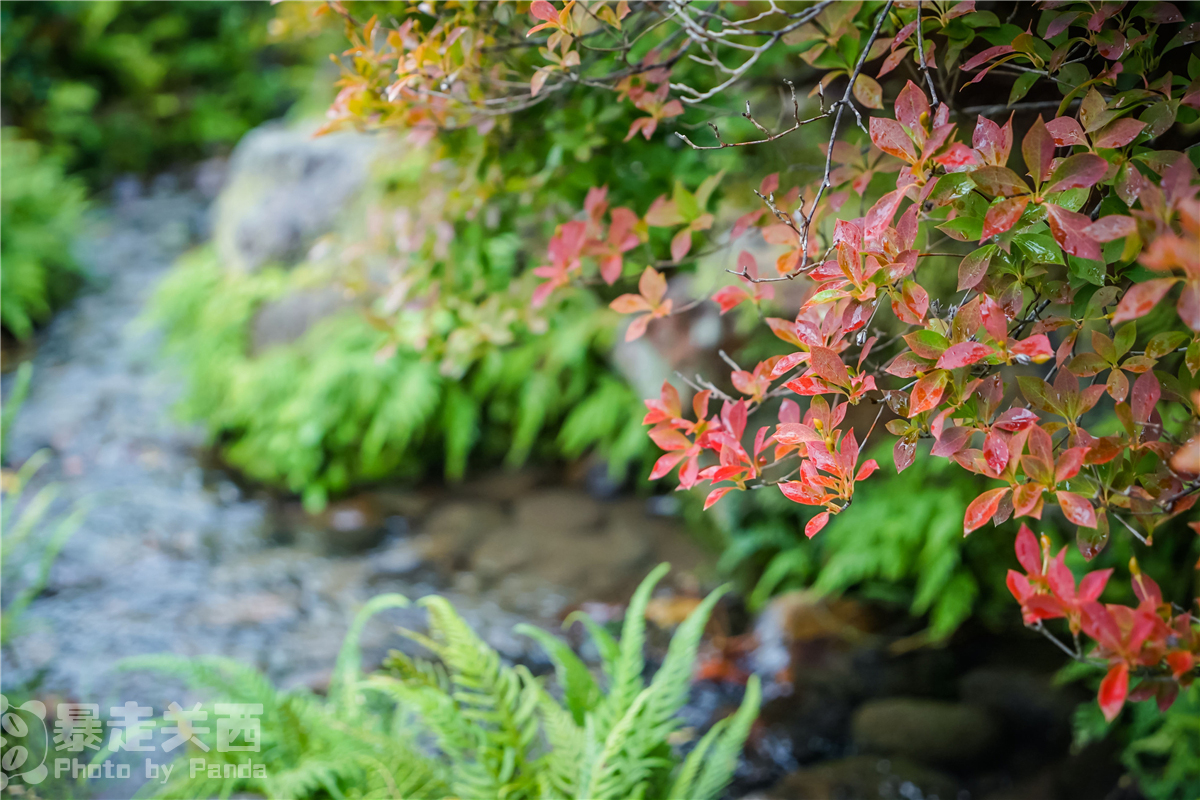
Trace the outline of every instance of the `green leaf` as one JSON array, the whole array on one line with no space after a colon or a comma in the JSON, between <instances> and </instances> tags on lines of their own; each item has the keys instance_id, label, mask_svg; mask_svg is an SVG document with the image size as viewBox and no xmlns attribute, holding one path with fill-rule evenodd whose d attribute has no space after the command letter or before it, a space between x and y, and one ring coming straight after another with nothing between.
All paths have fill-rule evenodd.
<instances>
[{"instance_id":1,"label":"green leaf","mask_svg":"<svg viewBox=\"0 0 1200 800\"><path fill-rule=\"evenodd\" d=\"M702 210L707 208L712 193L720 182L727 170L723 169L717 173L706 178L699 186L695 194L696 201L700 209Z\"/></svg>"},{"instance_id":2,"label":"green leaf","mask_svg":"<svg viewBox=\"0 0 1200 800\"><path fill-rule=\"evenodd\" d=\"M1060 192L1055 200L1055 204L1072 211L1079 211L1083 206L1089 196L1091 190L1087 188L1075 188Z\"/></svg>"},{"instance_id":3,"label":"green leaf","mask_svg":"<svg viewBox=\"0 0 1200 800\"><path fill-rule=\"evenodd\" d=\"M1124 356L1132 347L1135 341L1136 335L1136 322L1130 321L1117 330L1114 340L1116 351L1118 358Z\"/></svg>"},{"instance_id":4,"label":"green leaf","mask_svg":"<svg viewBox=\"0 0 1200 800\"><path fill-rule=\"evenodd\" d=\"M1089 283L1099 286L1104 286L1107 274L1106 265L1101 262L1077 257L1072 255L1068 255L1068 269L1071 275Z\"/></svg>"},{"instance_id":5,"label":"green leaf","mask_svg":"<svg viewBox=\"0 0 1200 800\"><path fill-rule=\"evenodd\" d=\"M941 177L932 191L929 199L936 206L942 206L967 195L975 185L969 173L962 172L958 173L950 173Z\"/></svg>"},{"instance_id":6,"label":"green leaf","mask_svg":"<svg viewBox=\"0 0 1200 800\"><path fill-rule=\"evenodd\" d=\"M1065 265L1062 252L1052 236L1047 234L1035 234L1024 233L1014 236L1013 242L1034 261L1040 263L1047 263Z\"/></svg>"},{"instance_id":7,"label":"green leaf","mask_svg":"<svg viewBox=\"0 0 1200 800\"><path fill-rule=\"evenodd\" d=\"M690 222L700 216L703 212L697 197L686 189L678 179L675 183L673 193L673 199L680 214L686 222Z\"/></svg>"},{"instance_id":8,"label":"green leaf","mask_svg":"<svg viewBox=\"0 0 1200 800\"><path fill-rule=\"evenodd\" d=\"M1146 345L1146 354L1153 358L1160 358L1172 352L1182 346L1187 341L1188 335L1180 331L1168 331L1153 336Z\"/></svg>"},{"instance_id":9,"label":"green leaf","mask_svg":"<svg viewBox=\"0 0 1200 800\"><path fill-rule=\"evenodd\" d=\"M978 217L957 217L953 220L936 227L952 238L961 241L977 242L982 237L983 219Z\"/></svg>"},{"instance_id":10,"label":"green leaf","mask_svg":"<svg viewBox=\"0 0 1200 800\"><path fill-rule=\"evenodd\" d=\"M1038 72L1024 72L1014 82L1008 100L1009 107L1021 100L1030 90L1040 76Z\"/></svg>"}]
</instances>

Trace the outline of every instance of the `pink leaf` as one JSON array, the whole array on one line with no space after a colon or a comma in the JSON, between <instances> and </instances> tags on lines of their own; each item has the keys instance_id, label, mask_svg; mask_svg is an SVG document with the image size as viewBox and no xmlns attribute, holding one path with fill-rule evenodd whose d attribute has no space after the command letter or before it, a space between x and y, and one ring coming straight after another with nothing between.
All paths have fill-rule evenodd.
<instances>
[{"instance_id":1,"label":"pink leaf","mask_svg":"<svg viewBox=\"0 0 1200 800\"><path fill-rule=\"evenodd\" d=\"M1077 121L1071 117L1058 117L1046 123L1047 130L1049 130L1057 146L1062 147L1087 144L1085 133Z\"/></svg>"},{"instance_id":2,"label":"pink leaf","mask_svg":"<svg viewBox=\"0 0 1200 800\"><path fill-rule=\"evenodd\" d=\"M1022 143L1022 153L1028 170L1035 183L1039 185L1048 173L1054 156L1055 142L1040 115L1026 135Z\"/></svg>"},{"instance_id":3,"label":"pink leaf","mask_svg":"<svg viewBox=\"0 0 1200 800\"><path fill-rule=\"evenodd\" d=\"M1096 148L1116 148L1125 146L1132 142L1142 131L1146 127L1146 123L1130 118L1122 118L1107 125L1096 134L1093 141Z\"/></svg>"},{"instance_id":4,"label":"pink leaf","mask_svg":"<svg viewBox=\"0 0 1200 800\"><path fill-rule=\"evenodd\" d=\"M930 110L930 105L923 91L910 80L909 80L899 94L895 103L896 118L911 130L916 130L922 127L920 121L922 114L928 117Z\"/></svg>"},{"instance_id":5,"label":"pink leaf","mask_svg":"<svg viewBox=\"0 0 1200 800\"><path fill-rule=\"evenodd\" d=\"M982 526L995 514L1001 501L1010 491L1008 486L987 491L975 498L967 508L964 519L964 535L968 534Z\"/></svg>"},{"instance_id":6,"label":"pink leaf","mask_svg":"<svg viewBox=\"0 0 1200 800\"><path fill-rule=\"evenodd\" d=\"M1118 305L1112 321L1112 325L1139 318L1148 314L1178 280L1174 278L1163 278L1150 280L1135 284L1126 292Z\"/></svg>"},{"instance_id":7,"label":"pink leaf","mask_svg":"<svg viewBox=\"0 0 1200 800\"><path fill-rule=\"evenodd\" d=\"M807 523L804 531L807 538L811 539L821 530L826 526L830 518L830 513L826 511L818 514Z\"/></svg>"},{"instance_id":8,"label":"pink leaf","mask_svg":"<svg viewBox=\"0 0 1200 800\"><path fill-rule=\"evenodd\" d=\"M989 207L985 216L980 242L985 241L991 237L1005 232L1015 225L1025 210L1030 200L1028 194L1005 199Z\"/></svg>"},{"instance_id":9,"label":"pink leaf","mask_svg":"<svg viewBox=\"0 0 1200 800\"><path fill-rule=\"evenodd\" d=\"M873 143L884 152L910 162L916 161L918 154L911 140L900 124L894 120L878 117L872 117L869 122L870 136Z\"/></svg>"},{"instance_id":10,"label":"pink leaf","mask_svg":"<svg viewBox=\"0 0 1200 800\"><path fill-rule=\"evenodd\" d=\"M1095 184L1103 178L1109 166L1109 162L1101 157L1090 154L1081 154L1071 156L1063 160L1053 172L1050 179L1051 183L1046 189L1047 193L1062 191L1073 188L1089 188Z\"/></svg>"},{"instance_id":11,"label":"pink leaf","mask_svg":"<svg viewBox=\"0 0 1200 800\"><path fill-rule=\"evenodd\" d=\"M1101 218L1083 230L1084 235L1101 242L1106 242L1132 235L1137 232L1137 223L1132 217L1121 215L1110 215Z\"/></svg>"},{"instance_id":12,"label":"pink leaf","mask_svg":"<svg viewBox=\"0 0 1200 800\"><path fill-rule=\"evenodd\" d=\"M1094 509L1089 501L1075 493L1064 491L1057 491L1056 497L1067 519L1071 522L1081 527L1096 528L1096 518Z\"/></svg>"},{"instance_id":13,"label":"pink leaf","mask_svg":"<svg viewBox=\"0 0 1200 800\"><path fill-rule=\"evenodd\" d=\"M703 506L703 510L707 510L717 502L730 491L735 487L720 487L712 490L708 495Z\"/></svg>"},{"instance_id":14,"label":"pink leaf","mask_svg":"<svg viewBox=\"0 0 1200 800\"><path fill-rule=\"evenodd\" d=\"M936 363L936 367L940 369L952 369L973 364L995 353L994 348L980 342L963 342L951 346L944 352Z\"/></svg>"},{"instance_id":15,"label":"pink leaf","mask_svg":"<svg viewBox=\"0 0 1200 800\"><path fill-rule=\"evenodd\" d=\"M1111 723L1118 715L1122 709L1128 695L1129 665L1123 661L1111 667L1099 686L1098 701L1102 712L1106 720Z\"/></svg>"}]
</instances>

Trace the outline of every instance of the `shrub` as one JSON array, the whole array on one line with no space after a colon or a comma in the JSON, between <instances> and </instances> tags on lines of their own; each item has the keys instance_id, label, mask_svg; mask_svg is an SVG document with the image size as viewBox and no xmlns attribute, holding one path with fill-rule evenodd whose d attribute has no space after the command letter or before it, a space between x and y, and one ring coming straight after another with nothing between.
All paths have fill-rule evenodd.
<instances>
[{"instance_id":1,"label":"shrub","mask_svg":"<svg viewBox=\"0 0 1200 800\"><path fill-rule=\"evenodd\" d=\"M383 609L409 605L399 594L372 599L356 617L340 653L327 700L299 690L280 692L256 671L227 659L150 656L127 660L126 667L164 669L233 701L263 704L262 750L267 778L215 779L181 770L159 792L164 797L226 796L237 791L257 791L273 798L337 797L488 798L544 798L574 796L593 798L717 798L729 781L761 700L758 681L752 678L738 712L717 722L681 761L668 741L680 724L675 715L684 704L702 631L722 591L713 592L675 631L666 658L648 684L643 680L645 610L653 588L668 569L664 564L651 573L633 595L619 641L584 615L575 617L587 627L600 654L607 684L604 689L567 644L541 629L523 625L518 631L538 640L555 666L560 701L525 666L510 667L468 627L445 599L432 595L419 601L429 612L429 635L402 630L401 634L430 651L438 661L419 661L394 651L381 672L362 677L357 641L366 619ZM205 758L239 763L237 753L221 754L210 742Z\"/></svg>"},{"instance_id":2,"label":"shrub","mask_svg":"<svg viewBox=\"0 0 1200 800\"><path fill-rule=\"evenodd\" d=\"M1200 488L1197 374L1200 370L1200 206L1194 148L1171 149L1200 106L1200 59L1186 53L1199 28L1171 3L1014 5L1007 21L970 3L901 3L671 9L535 0L527 17L491 6L399 12L388 23L341 14L353 44L330 125L406 126L430 136L440 127L487 126L493 115L600 89L642 111L626 135L650 140L665 125L693 151L767 146L816 124L827 147L809 182L800 172L765 174L757 192L760 202L728 228L730 242L754 228L782 250L770 272L748 251L728 261L736 282L706 297L668 294L667 272L691 267L719 227L707 205L720 173L696 183L680 181L651 203L610 208L601 185L552 236L530 303L536 307L623 277L619 253L647 242L656 256L611 307L630 316L628 340L708 299L725 311L771 307L775 285L800 281L805 293L798 316L764 320L788 349L742 366L725 352L729 378L687 380L691 409L671 383L647 403L651 438L665 451L650 478L675 472L682 488L710 484L706 506L751 488L776 487L789 500L818 510L804 528L810 539L856 502L855 493L880 467L861 450L881 423L893 435L896 470L911 466L921 440L933 440L932 453L994 482L964 509L963 534L1014 518L1061 514L1074 529L1079 553L1091 560L1120 529L1148 547L1196 502ZM1165 706L1195 678L1200 644L1194 616L1173 606L1133 561L1134 605L1099 602L1110 572L1093 569L1078 586L1064 556L1023 526L1015 542L1024 573L1009 571L1009 584L1027 622L1076 659L1106 668L1098 699L1105 716L1115 718L1129 697L1155 696ZM778 125L765 125L746 102L742 123L721 128L713 120L738 84L793 54L822 74L804 115L790 86ZM1055 636L1044 622L1058 618L1096 643L1091 655ZM996 91L1008 103L966 107L960 99ZM883 110L886 92L894 112L863 119L859 108ZM707 120L715 136L698 143L696 129ZM903 67L912 79L883 78ZM869 403L876 415L847 413ZM536 35L539 50L516 43ZM769 408L773 418L746 429Z\"/></svg>"},{"instance_id":3,"label":"shrub","mask_svg":"<svg viewBox=\"0 0 1200 800\"><path fill-rule=\"evenodd\" d=\"M26 339L33 333L35 326L47 322L53 310L66 300L80 281L81 271L70 250L70 244L85 206L83 185L75 179L64 176L59 160L46 154L37 143L20 138L15 128L3 128L0 155L0 283L4 284L0 298L0 323L7 332L19 339Z\"/></svg>"},{"instance_id":4,"label":"shrub","mask_svg":"<svg viewBox=\"0 0 1200 800\"><path fill-rule=\"evenodd\" d=\"M282 113L311 85L320 45L311 40L271 46L267 26L272 11L258 4L119 2L55 2L5 5L1 12L3 67L0 81L6 124L13 124L62 159L69 171L82 173L95 189L125 172L147 173L228 150L247 130Z\"/></svg>"}]
</instances>

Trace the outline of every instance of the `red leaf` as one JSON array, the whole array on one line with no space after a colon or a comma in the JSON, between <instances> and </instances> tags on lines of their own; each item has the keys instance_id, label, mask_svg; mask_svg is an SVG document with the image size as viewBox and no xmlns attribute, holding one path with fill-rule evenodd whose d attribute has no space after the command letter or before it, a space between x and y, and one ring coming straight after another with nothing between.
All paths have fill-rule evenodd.
<instances>
[{"instance_id":1,"label":"red leaf","mask_svg":"<svg viewBox=\"0 0 1200 800\"><path fill-rule=\"evenodd\" d=\"M916 435L902 437L896 442L893 449L894 462L898 473L902 472L913 463L915 459L916 443Z\"/></svg>"},{"instance_id":2,"label":"red leaf","mask_svg":"<svg viewBox=\"0 0 1200 800\"><path fill-rule=\"evenodd\" d=\"M1073 523L1082 527L1091 528L1096 528L1096 518L1094 509L1089 501L1077 494L1071 492L1057 491L1056 497L1067 519Z\"/></svg>"},{"instance_id":3,"label":"red leaf","mask_svg":"<svg viewBox=\"0 0 1200 800\"><path fill-rule=\"evenodd\" d=\"M856 482L866 480L872 474L879 469L879 465L877 461L873 459L870 459L861 466L856 474L855 473L854 479Z\"/></svg>"},{"instance_id":4,"label":"red leaf","mask_svg":"<svg viewBox=\"0 0 1200 800\"><path fill-rule=\"evenodd\" d=\"M652 318L650 314L644 314L634 318L630 323L625 335L625 341L630 342L634 341L644 335L648 326L649 322Z\"/></svg>"},{"instance_id":5,"label":"red leaf","mask_svg":"<svg viewBox=\"0 0 1200 800\"><path fill-rule=\"evenodd\" d=\"M689 227L678 232L672 239L670 246L671 253L673 261L678 262L682 260L690 250L692 245L692 229Z\"/></svg>"},{"instance_id":6,"label":"red leaf","mask_svg":"<svg viewBox=\"0 0 1200 800\"><path fill-rule=\"evenodd\" d=\"M1055 141L1056 145L1061 147L1088 144L1083 130L1075 119L1070 117L1058 117L1045 124Z\"/></svg>"},{"instance_id":7,"label":"red leaf","mask_svg":"<svg viewBox=\"0 0 1200 800\"><path fill-rule=\"evenodd\" d=\"M823 379L838 386L849 387L851 382L847 369L839 356L827 347L815 346L811 348L811 356L810 365L815 373Z\"/></svg>"},{"instance_id":8,"label":"red leaf","mask_svg":"<svg viewBox=\"0 0 1200 800\"><path fill-rule=\"evenodd\" d=\"M1123 296L1117 308L1112 321L1113 325L1142 317L1150 312L1177 281L1174 277L1150 280L1135 284Z\"/></svg>"},{"instance_id":9,"label":"red leaf","mask_svg":"<svg viewBox=\"0 0 1200 800\"><path fill-rule=\"evenodd\" d=\"M1042 571L1042 555L1036 537L1027 525L1022 524L1017 536L1015 544L1015 551L1019 562L1029 575L1040 575Z\"/></svg>"},{"instance_id":10,"label":"red leaf","mask_svg":"<svg viewBox=\"0 0 1200 800\"><path fill-rule=\"evenodd\" d=\"M805 527L805 536L810 539L826 526L830 518L830 513L826 511L818 514L809 521Z\"/></svg>"},{"instance_id":11,"label":"red leaf","mask_svg":"<svg viewBox=\"0 0 1200 800\"><path fill-rule=\"evenodd\" d=\"M1047 205L1048 221L1053 237L1063 250L1078 257L1099 261L1102 257L1101 249L1097 241L1083 233L1092 223L1091 219L1085 215L1074 212L1057 205Z\"/></svg>"},{"instance_id":12,"label":"red leaf","mask_svg":"<svg viewBox=\"0 0 1200 800\"><path fill-rule=\"evenodd\" d=\"M993 196L1000 196L1009 197L1029 193L1029 187L1015 172L1005 167L997 166L985 166L970 173L971 180L985 192Z\"/></svg>"},{"instance_id":13,"label":"red leaf","mask_svg":"<svg viewBox=\"0 0 1200 800\"><path fill-rule=\"evenodd\" d=\"M720 313L723 315L750 297L747 293L741 286L727 286L719 290L713 294L712 300L718 304L721 310Z\"/></svg>"},{"instance_id":14,"label":"red leaf","mask_svg":"<svg viewBox=\"0 0 1200 800\"><path fill-rule=\"evenodd\" d=\"M1048 361L1054 354L1048 338L1045 334L1036 334L1009 347L1011 353L1038 364Z\"/></svg>"},{"instance_id":15,"label":"red leaf","mask_svg":"<svg viewBox=\"0 0 1200 800\"><path fill-rule=\"evenodd\" d=\"M778 427L775 436L777 442L787 445L795 445L803 443L823 441L822 437L810 426L803 423L781 423Z\"/></svg>"},{"instance_id":16,"label":"red leaf","mask_svg":"<svg viewBox=\"0 0 1200 800\"><path fill-rule=\"evenodd\" d=\"M1023 408L1013 408L1003 413L993 425L1008 432L1017 432L1025 429L1038 422L1039 418L1033 411Z\"/></svg>"},{"instance_id":17,"label":"red leaf","mask_svg":"<svg viewBox=\"0 0 1200 800\"><path fill-rule=\"evenodd\" d=\"M1112 666L1100 685L1098 696L1098 700L1102 713L1108 722L1112 722L1120 712L1127 698L1128 690L1128 663L1122 662L1116 665Z\"/></svg>"},{"instance_id":18,"label":"red leaf","mask_svg":"<svg viewBox=\"0 0 1200 800\"><path fill-rule=\"evenodd\" d=\"M897 189L881 197L868 212L865 221L864 235L869 239L877 238L891 225L897 210L905 195L906 189Z\"/></svg>"},{"instance_id":19,"label":"red leaf","mask_svg":"<svg viewBox=\"0 0 1200 800\"><path fill-rule=\"evenodd\" d=\"M1135 382L1131 393L1130 400L1131 411L1134 421L1143 424L1149 421L1154 408L1161 397L1161 388L1158 379L1152 372L1148 371L1139 376Z\"/></svg>"},{"instance_id":20,"label":"red leaf","mask_svg":"<svg viewBox=\"0 0 1200 800\"><path fill-rule=\"evenodd\" d=\"M1031 127L1022 142L1022 153L1028 170L1035 183L1039 185L1048 173L1054 156L1055 143L1040 114L1038 119Z\"/></svg>"},{"instance_id":21,"label":"red leaf","mask_svg":"<svg viewBox=\"0 0 1200 800\"><path fill-rule=\"evenodd\" d=\"M999 56L1014 52L1014 48L1010 45L998 45L986 49L975 56L963 65L962 70L969 70L974 69L991 59Z\"/></svg>"},{"instance_id":22,"label":"red leaf","mask_svg":"<svg viewBox=\"0 0 1200 800\"><path fill-rule=\"evenodd\" d=\"M990 245L989 247L980 248L968 255L960 262L958 274L958 292L974 288L986 276L995 247Z\"/></svg>"},{"instance_id":23,"label":"red leaf","mask_svg":"<svg viewBox=\"0 0 1200 800\"><path fill-rule=\"evenodd\" d=\"M666 476L676 465L686 457L686 454L682 452L668 452L662 456L657 460L649 477L650 480L656 480Z\"/></svg>"},{"instance_id":24,"label":"red leaf","mask_svg":"<svg viewBox=\"0 0 1200 800\"><path fill-rule=\"evenodd\" d=\"M936 367L940 369L952 369L973 364L995 353L995 349L983 343L973 342L964 342L953 345L944 352L936 363Z\"/></svg>"},{"instance_id":25,"label":"red leaf","mask_svg":"<svg viewBox=\"0 0 1200 800\"><path fill-rule=\"evenodd\" d=\"M1002 127L990 120L980 116L977 121L972 137L972 143L975 149L979 151L985 162L994 166L1004 166L1008 158L1012 142L1012 132L1011 119Z\"/></svg>"},{"instance_id":26,"label":"red leaf","mask_svg":"<svg viewBox=\"0 0 1200 800\"><path fill-rule=\"evenodd\" d=\"M1090 602L1098 600L1113 572L1112 568L1088 573L1083 577L1079 586L1078 595L1080 602Z\"/></svg>"},{"instance_id":27,"label":"red leaf","mask_svg":"<svg viewBox=\"0 0 1200 800\"><path fill-rule=\"evenodd\" d=\"M665 295L667 287L666 278L659 272L651 267L647 267L639 279L639 291L651 307L657 307Z\"/></svg>"},{"instance_id":28,"label":"red leaf","mask_svg":"<svg viewBox=\"0 0 1200 800\"><path fill-rule=\"evenodd\" d=\"M1003 200L989 207L985 217L980 242L985 241L992 236L1005 232L1017 223L1031 199L1028 195L1024 195Z\"/></svg>"},{"instance_id":29,"label":"red leaf","mask_svg":"<svg viewBox=\"0 0 1200 800\"><path fill-rule=\"evenodd\" d=\"M644 297L640 295L630 294L623 294L614 299L610 304L610 308L619 313L624 314L636 313L650 311L651 307Z\"/></svg>"},{"instance_id":30,"label":"red leaf","mask_svg":"<svg viewBox=\"0 0 1200 800\"><path fill-rule=\"evenodd\" d=\"M703 508L703 510L707 510L735 487L720 487L712 490L706 498Z\"/></svg>"},{"instance_id":31,"label":"red leaf","mask_svg":"<svg viewBox=\"0 0 1200 800\"><path fill-rule=\"evenodd\" d=\"M994 477L999 475L1008 464L1009 454L1008 442L1003 434L994 430L988 433L984 441L983 452L986 463Z\"/></svg>"},{"instance_id":32,"label":"red leaf","mask_svg":"<svg viewBox=\"0 0 1200 800\"><path fill-rule=\"evenodd\" d=\"M1073 188L1088 188L1094 185L1102 179L1109 167L1109 163L1106 159L1090 154L1081 154L1071 156L1063 160L1053 172L1050 179L1050 185L1045 189L1046 193L1062 191Z\"/></svg>"},{"instance_id":33,"label":"red leaf","mask_svg":"<svg viewBox=\"0 0 1200 800\"><path fill-rule=\"evenodd\" d=\"M900 124L894 120L880 117L872 117L869 122L869 126L871 139L875 146L884 152L905 160L911 163L917 159L917 152L911 140Z\"/></svg>"},{"instance_id":34,"label":"red leaf","mask_svg":"<svg viewBox=\"0 0 1200 800\"><path fill-rule=\"evenodd\" d=\"M916 130L922 127L920 121L921 115L930 115L930 105L924 93L913 81L909 80L899 94L895 102L895 113L898 120L912 130Z\"/></svg>"},{"instance_id":35,"label":"red leaf","mask_svg":"<svg viewBox=\"0 0 1200 800\"><path fill-rule=\"evenodd\" d=\"M964 535L968 534L982 526L995 514L1003 497L1007 495L1010 490L1007 486L984 492L971 502L966 511L964 519Z\"/></svg>"},{"instance_id":36,"label":"red leaf","mask_svg":"<svg viewBox=\"0 0 1200 800\"><path fill-rule=\"evenodd\" d=\"M765 196L769 196L779 189L779 173L775 172L763 178L760 184L759 193Z\"/></svg>"},{"instance_id":37,"label":"red leaf","mask_svg":"<svg viewBox=\"0 0 1200 800\"><path fill-rule=\"evenodd\" d=\"M920 413L934 408L940 403L949 375L946 370L935 370L919 380L914 387L910 398L909 419Z\"/></svg>"},{"instance_id":38,"label":"red leaf","mask_svg":"<svg viewBox=\"0 0 1200 800\"><path fill-rule=\"evenodd\" d=\"M1132 142L1141 132L1146 127L1146 123L1130 118L1123 118L1110 123L1099 131L1094 138L1093 142L1096 148L1116 148L1125 146Z\"/></svg>"},{"instance_id":39,"label":"red leaf","mask_svg":"<svg viewBox=\"0 0 1200 800\"><path fill-rule=\"evenodd\" d=\"M1083 230L1084 235L1101 242L1106 242L1132 235L1137 232L1137 223L1132 217L1121 215L1110 215L1101 218Z\"/></svg>"},{"instance_id":40,"label":"red leaf","mask_svg":"<svg viewBox=\"0 0 1200 800\"><path fill-rule=\"evenodd\" d=\"M531 4L530 9L530 13L537 18L547 22L557 22L558 18L558 12L551 3L546 0L534 0Z\"/></svg>"}]
</instances>

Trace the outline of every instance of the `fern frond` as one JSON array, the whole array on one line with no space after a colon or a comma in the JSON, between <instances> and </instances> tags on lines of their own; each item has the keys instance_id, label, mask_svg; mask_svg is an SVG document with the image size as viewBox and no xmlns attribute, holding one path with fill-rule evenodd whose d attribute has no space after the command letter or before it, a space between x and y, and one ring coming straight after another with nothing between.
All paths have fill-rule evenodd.
<instances>
[{"instance_id":1,"label":"fern frond","mask_svg":"<svg viewBox=\"0 0 1200 800\"><path fill-rule=\"evenodd\" d=\"M354 698L361 675L361 663L362 657L359 645L363 629L368 621L376 614L387 609L407 607L410 603L406 597L395 593L388 593L371 598L356 614L343 641L337 657L329 688L329 694L342 714L354 714L357 707Z\"/></svg>"},{"instance_id":2,"label":"fern frond","mask_svg":"<svg viewBox=\"0 0 1200 800\"><path fill-rule=\"evenodd\" d=\"M727 723L704 759L702 769L687 793L672 793L670 797L689 798L696 800L714 800L722 793L732 777L749 731L758 714L761 701L761 683L757 675L752 675L747 683L745 694L737 712L733 716L720 721Z\"/></svg>"},{"instance_id":3,"label":"fern frond","mask_svg":"<svg viewBox=\"0 0 1200 800\"><path fill-rule=\"evenodd\" d=\"M603 735L607 735L607 728L623 717L643 688L645 625L645 611L655 587L669 569L668 564L659 564L642 582L635 591L627 608L619 647L619 656L614 664L608 698L598 709L599 713L597 717Z\"/></svg>"},{"instance_id":4,"label":"fern frond","mask_svg":"<svg viewBox=\"0 0 1200 800\"><path fill-rule=\"evenodd\" d=\"M514 632L528 636L536 640L542 647L555 666L558 682L563 694L564 701L577 725L581 725L587 712L595 708L602 696L600 689L588 668L567 643L544 630L528 624L520 624L514 627Z\"/></svg>"}]
</instances>

